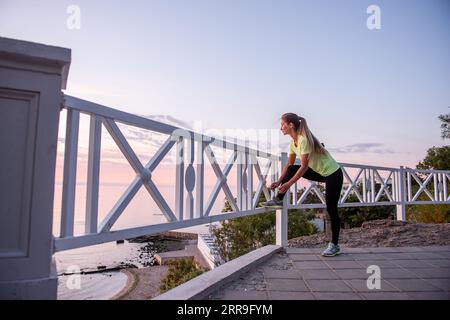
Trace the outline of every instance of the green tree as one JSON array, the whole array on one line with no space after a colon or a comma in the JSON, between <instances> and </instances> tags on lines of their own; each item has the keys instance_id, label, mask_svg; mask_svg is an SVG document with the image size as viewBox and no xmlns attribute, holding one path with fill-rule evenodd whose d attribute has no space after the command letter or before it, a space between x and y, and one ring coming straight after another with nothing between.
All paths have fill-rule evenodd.
<instances>
[{"instance_id":1,"label":"green tree","mask_svg":"<svg viewBox=\"0 0 450 320\"><path fill-rule=\"evenodd\" d=\"M450 139L450 113L448 114L443 114L438 117L441 122L441 137L444 139Z\"/></svg>"},{"instance_id":2,"label":"green tree","mask_svg":"<svg viewBox=\"0 0 450 320\"><path fill-rule=\"evenodd\" d=\"M418 169L425 169L446 170L450 170L450 146L437 147L433 146L433 147L427 150L427 154L424 160L420 162L416 167Z\"/></svg>"},{"instance_id":3,"label":"green tree","mask_svg":"<svg viewBox=\"0 0 450 320\"><path fill-rule=\"evenodd\" d=\"M407 219L409 220L426 223L446 223L450 222L450 206L446 204L439 204L421 205L412 205L407 207ZM423 161L420 161L416 167L418 169L423 169L428 170L432 169L437 170L450 170L450 146L448 145L441 147L433 147L427 150L427 154ZM450 114L443 114L438 117L441 121L441 137L444 139L450 139ZM412 195L414 196L419 189L419 185L415 179L411 179L411 185ZM416 200L419 201L428 201L432 199L423 191ZM431 181L426 187L433 196L435 194L434 185ZM429 173L420 173L416 175L423 181L428 177Z\"/></svg>"}]
</instances>

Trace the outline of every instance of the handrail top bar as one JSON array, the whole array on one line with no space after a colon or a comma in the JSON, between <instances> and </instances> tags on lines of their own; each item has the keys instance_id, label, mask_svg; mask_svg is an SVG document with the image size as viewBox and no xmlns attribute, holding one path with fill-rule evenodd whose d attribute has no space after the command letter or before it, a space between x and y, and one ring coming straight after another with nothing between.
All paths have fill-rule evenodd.
<instances>
[{"instance_id":1,"label":"handrail top bar","mask_svg":"<svg viewBox=\"0 0 450 320\"><path fill-rule=\"evenodd\" d=\"M450 170L446 170L432 169L415 169L407 167L405 167L404 170L407 171L412 171L420 173L441 173L450 174Z\"/></svg>"},{"instance_id":2,"label":"handrail top bar","mask_svg":"<svg viewBox=\"0 0 450 320\"><path fill-rule=\"evenodd\" d=\"M339 165L347 167L359 168L360 169L362 168L369 169L388 170L393 171L397 171L401 170L399 168L389 167L377 166L358 164L346 163L338 162Z\"/></svg>"},{"instance_id":3,"label":"handrail top bar","mask_svg":"<svg viewBox=\"0 0 450 320\"><path fill-rule=\"evenodd\" d=\"M235 143L208 136L186 129L181 128L160 122L140 116L108 107L102 105L65 94L64 97L63 106L67 108L75 109L83 113L92 114L115 119L116 120L122 123L161 133L170 135L174 137L183 137L188 139L192 139L196 141L202 141L206 143L227 149L254 154L262 157L269 158L273 160L279 160L281 156L279 156Z\"/></svg>"}]
</instances>

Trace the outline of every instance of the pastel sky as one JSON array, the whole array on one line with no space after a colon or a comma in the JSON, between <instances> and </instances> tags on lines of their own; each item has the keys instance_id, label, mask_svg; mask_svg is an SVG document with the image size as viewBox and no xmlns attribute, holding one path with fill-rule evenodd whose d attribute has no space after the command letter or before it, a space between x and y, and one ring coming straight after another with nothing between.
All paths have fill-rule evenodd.
<instances>
[{"instance_id":1,"label":"pastel sky","mask_svg":"<svg viewBox=\"0 0 450 320\"><path fill-rule=\"evenodd\" d=\"M450 0L298 1L176 0L162 1L92 1L76 0L40 1L0 0L0 36L72 48L72 61L66 93L139 115L167 115L189 124L201 122L204 127L222 129L233 128L279 130L279 116L285 112L294 112L306 117L314 134L323 142L338 161L389 166L414 166L425 156L427 148L448 143L440 138L439 115L450 112ZM369 30L366 25L368 5L377 4L381 10L381 30ZM69 5L77 5L81 11L81 30L69 30L66 25L69 15L66 11ZM289 142L288 137L281 137L283 151Z\"/></svg>"}]
</instances>

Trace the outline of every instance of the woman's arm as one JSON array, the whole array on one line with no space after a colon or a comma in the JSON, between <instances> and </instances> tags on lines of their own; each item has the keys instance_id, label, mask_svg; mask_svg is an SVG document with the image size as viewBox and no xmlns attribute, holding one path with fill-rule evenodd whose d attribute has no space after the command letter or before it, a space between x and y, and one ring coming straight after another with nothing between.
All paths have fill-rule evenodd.
<instances>
[{"instance_id":1,"label":"woman's arm","mask_svg":"<svg viewBox=\"0 0 450 320\"><path fill-rule=\"evenodd\" d=\"M307 170L308 168L309 154L302 154L301 157L301 165L294 176L288 181L289 185L293 185L296 181L300 179Z\"/></svg>"}]
</instances>

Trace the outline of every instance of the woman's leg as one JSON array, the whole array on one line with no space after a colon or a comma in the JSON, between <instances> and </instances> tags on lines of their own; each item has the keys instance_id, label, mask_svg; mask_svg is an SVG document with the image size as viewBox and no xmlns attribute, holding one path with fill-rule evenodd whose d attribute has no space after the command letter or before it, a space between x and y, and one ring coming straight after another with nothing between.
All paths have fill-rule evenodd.
<instances>
[{"instance_id":1,"label":"woman's leg","mask_svg":"<svg viewBox=\"0 0 450 320\"><path fill-rule=\"evenodd\" d=\"M330 217L331 223L332 234L332 238L331 242L336 245L338 244L340 228L340 220L338 212L338 203L340 196L342 186L343 182L343 176L342 169L340 169L335 172L326 178L326 201L327 211Z\"/></svg>"},{"instance_id":2,"label":"woman's leg","mask_svg":"<svg viewBox=\"0 0 450 320\"><path fill-rule=\"evenodd\" d=\"M300 167L299 165L290 165L287 170L286 174L282 180L282 184L288 181L293 177ZM284 198L285 193L278 193L275 197L281 200Z\"/></svg>"},{"instance_id":3,"label":"woman's leg","mask_svg":"<svg viewBox=\"0 0 450 320\"><path fill-rule=\"evenodd\" d=\"M310 168L308 168L303 175L302 178L306 178L306 179L318 182L325 182L325 177L324 177ZM299 165L292 165L288 167L288 170L285 176L282 180L282 184L288 181L293 177L300 167ZM278 193L276 197L281 200L284 198L285 193Z\"/></svg>"}]
</instances>

